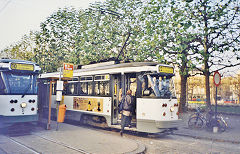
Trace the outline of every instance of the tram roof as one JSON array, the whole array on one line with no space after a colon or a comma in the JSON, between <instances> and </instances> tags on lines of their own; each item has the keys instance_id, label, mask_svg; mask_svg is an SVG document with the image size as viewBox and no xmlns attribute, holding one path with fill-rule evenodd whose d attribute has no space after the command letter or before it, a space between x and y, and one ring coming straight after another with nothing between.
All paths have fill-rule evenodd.
<instances>
[{"instance_id":1,"label":"tram roof","mask_svg":"<svg viewBox=\"0 0 240 154\"><path fill-rule=\"evenodd\" d=\"M11 66L12 64L16 64L20 66L16 69L13 70L22 71L30 71L39 72L41 69L38 64L37 64L33 62L24 60L10 59L0 59L0 69L3 70L1 69L5 70L3 69L8 70L12 70ZM34 67L30 68L31 69L24 67L27 65L31 65Z\"/></svg>"},{"instance_id":2,"label":"tram roof","mask_svg":"<svg viewBox=\"0 0 240 154\"><path fill-rule=\"evenodd\" d=\"M93 75L110 74L117 74L122 73L120 74L139 72L157 72L158 70L158 66L162 66L171 67L173 68L173 66L162 64L161 64L154 62L139 62L123 63L115 64L107 62L103 62L105 63L101 63L86 65L82 66L82 68L81 69L77 69L73 71L73 77ZM41 78L56 79L60 76L59 72L54 72L52 73L48 73L42 74L38 77ZM70 78L63 78L63 79L67 80Z\"/></svg>"},{"instance_id":3,"label":"tram roof","mask_svg":"<svg viewBox=\"0 0 240 154\"><path fill-rule=\"evenodd\" d=\"M22 63L29 64L33 64L38 65L36 63L29 61L24 60L10 59L0 59L0 63L11 63L9 62L16 63Z\"/></svg>"}]
</instances>

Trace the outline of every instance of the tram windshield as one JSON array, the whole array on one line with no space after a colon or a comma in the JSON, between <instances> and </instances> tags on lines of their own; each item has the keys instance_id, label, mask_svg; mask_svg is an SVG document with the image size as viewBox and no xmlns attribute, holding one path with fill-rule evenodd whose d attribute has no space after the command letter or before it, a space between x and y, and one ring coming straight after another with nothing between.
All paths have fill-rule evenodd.
<instances>
[{"instance_id":1,"label":"tram windshield","mask_svg":"<svg viewBox=\"0 0 240 154\"><path fill-rule=\"evenodd\" d=\"M162 98L170 98L175 97L175 93L174 84L172 79L173 78L169 76L151 75L145 75L142 80L142 95L145 96L155 97Z\"/></svg>"},{"instance_id":2,"label":"tram windshield","mask_svg":"<svg viewBox=\"0 0 240 154\"><path fill-rule=\"evenodd\" d=\"M2 72L2 74L0 78L0 82L2 83L0 89L0 94L24 94L22 95L29 94L37 94L36 77L36 75L31 74L27 74L12 72Z\"/></svg>"}]
</instances>

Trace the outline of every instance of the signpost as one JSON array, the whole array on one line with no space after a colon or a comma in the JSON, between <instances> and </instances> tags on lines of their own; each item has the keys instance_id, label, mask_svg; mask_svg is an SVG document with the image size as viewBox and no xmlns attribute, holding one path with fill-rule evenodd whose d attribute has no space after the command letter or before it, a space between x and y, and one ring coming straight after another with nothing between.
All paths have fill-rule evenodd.
<instances>
[{"instance_id":1,"label":"signpost","mask_svg":"<svg viewBox=\"0 0 240 154\"><path fill-rule=\"evenodd\" d=\"M216 93L215 106L215 119L217 115L217 87L220 85L221 81L221 76L219 72L217 71L215 72L214 73L213 80L216 87Z\"/></svg>"},{"instance_id":2,"label":"signpost","mask_svg":"<svg viewBox=\"0 0 240 154\"><path fill-rule=\"evenodd\" d=\"M63 81L61 81L62 68L60 68L60 72L59 81L57 81L56 93L57 109L57 120L58 118L60 102L62 101L62 96L63 86L64 88L63 83ZM63 77L66 78L72 78L73 76L73 66L75 65L68 63L64 63L63 66ZM57 122L57 126L56 130L58 130L58 125L59 127L58 119Z\"/></svg>"}]
</instances>

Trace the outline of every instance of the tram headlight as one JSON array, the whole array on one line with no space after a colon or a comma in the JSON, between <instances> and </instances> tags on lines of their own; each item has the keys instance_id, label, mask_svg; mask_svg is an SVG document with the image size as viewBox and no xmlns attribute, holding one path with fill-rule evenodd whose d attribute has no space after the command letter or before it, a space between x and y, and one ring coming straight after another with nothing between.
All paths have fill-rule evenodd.
<instances>
[{"instance_id":1,"label":"tram headlight","mask_svg":"<svg viewBox=\"0 0 240 154\"><path fill-rule=\"evenodd\" d=\"M172 105L170 108L171 113L172 112L174 111L174 107Z\"/></svg>"},{"instance_id":2,"label":"tram headlight","mask_svg":"<svg viewBox=\"0 0 240 154\"><path fill-rule=\"evenodd\" d=\"M28 105L24 102L19 105L23 108L26 108L27 106Z\"/></svg>"}]
</instances>

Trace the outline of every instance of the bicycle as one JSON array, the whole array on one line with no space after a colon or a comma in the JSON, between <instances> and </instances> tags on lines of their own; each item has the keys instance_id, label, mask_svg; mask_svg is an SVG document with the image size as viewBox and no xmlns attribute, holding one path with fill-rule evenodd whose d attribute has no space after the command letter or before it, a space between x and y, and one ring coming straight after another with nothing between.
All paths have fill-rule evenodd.
<instances>
[{"instance_id":1,"label":"bicycle","mask_svg":"<svg viewBox=\"0 0 240 154\"><path fill-rule=\"evenodd\" d=\"M213 127L218 127L218 130L220 130L220 132L223 132L227 129L228 125L227 123L223 118L221 114L217 114L216 117L214 113L213 113L211 114L210 114L209 118L207 118L208 120L206 122L206 128L209 130L213 130Z\"/></svg>"},{"instance_id":2,"label":"bicycle","mask_svg":"<svg viewBox=\"0 0 240 154\"><path fill-rule=\"evenodd\" d=\"M199 106L196 110L196 112L194 114L190 115L188 122L188 127L192 129L195 128L199 128L197 129L203 128L205 121L206 121L204 115L201 113L200 108Z\"/></svg>"},{"instance_id":3,"label":"bicycle","mask_svg":"<svg viewBox=\"0 0 240 154\"><path fill-rule=\"evenodd\" d=\"M209 111L206 115L206 116L203 115L200 110L200 107L198 107L195 113L191 115L190 116L188 122L188 127L192 129L195 128L202 129L200 128L206 127L206 129L211 130L213 130L213 127L218 127L221 132L224 132L227 128L228 126L226 122L223 118L221 114L217 114L215 117L215 113L213 111Z\"/></svg>"}]
</instances>

